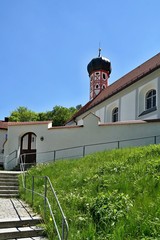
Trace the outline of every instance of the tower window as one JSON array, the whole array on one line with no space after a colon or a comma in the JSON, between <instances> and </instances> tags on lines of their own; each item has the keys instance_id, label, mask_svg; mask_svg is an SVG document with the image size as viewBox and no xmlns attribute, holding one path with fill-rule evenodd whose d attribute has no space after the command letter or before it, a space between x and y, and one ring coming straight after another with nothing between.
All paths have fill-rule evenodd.
<instances>
[{"instance_id":1,"label":"tower window","mask_svg":"<svg viewBox=\"0 0 160 240\"><path fill-rule=\"evenodd\" d=\"M146 95L146 110L150 109L156 106L156 90L153 89L149 91Z\"/></svg>"},{"instance_id":2,"label":"tower window","mask_svg":"<svg viewBox=\"0 0 160 240\"><path fill-rule=\"evenodd\" d=\"M118 108L117 107L113 109L112 114L112 122L117 122L118 120Z\"/></svg>"},{"instance_id":3,"label":"tower window","mask_svg":"<svg viewBox=\"0 0 160 240\"><path fill-rule=\"evenodd\" d=\"M103 74L103 78L105 81L106 78L106 74L104 72Z\"/></svg>"},{"instance_id":4,"label":"tower window","mask_svg":"<svg viewBox=\"0 0 160 240\"><path fill-rule=\"evenodd\" d=\"M99 75L99 72L96 72L96 75Z\"/></svg>"},{"instance_id":5,"label":"tower window","mask_svg":"<svg viewBox=\"0 0 160 240\"><path fill-rule=\"evenodd\" d=\"M103 84L102 89L105 89L107 87L104 85Z\"/></svg>"},{"instance_id":6,"label":"tower window","mask_svg":"<svg viewBox=\"0 0 160 240\"><path fill-rule=\"evenodd\" d=\"M98 83L96 86L96 89L100 88L99 87Z\"/></svg>"}]
</instances>

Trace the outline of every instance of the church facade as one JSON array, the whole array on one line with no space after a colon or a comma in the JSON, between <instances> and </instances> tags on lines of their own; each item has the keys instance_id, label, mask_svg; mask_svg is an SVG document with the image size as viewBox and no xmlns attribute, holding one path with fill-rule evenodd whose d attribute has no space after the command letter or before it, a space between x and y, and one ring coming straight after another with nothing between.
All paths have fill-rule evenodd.
<instances>
[{"instance_id":1,"label":"church facade","mask_svg":"<svg viewBox=\"0 0 160 240\"><path fill-rule=\"evenodd\" d=\"M100 56L94 59L89 63L87 68L90 78L90 101L76 113L71 120L66 123L69 125L79 125L83 124L83 117L90 112L94 113L94 114L100 118L101 123L105 123L114 122L135 120L156 119L160 119L160 53L150 59L127 74L112 84L108 86L108 81L111 71L111 64L109 60Z\"/></svg>"}]
</instances>

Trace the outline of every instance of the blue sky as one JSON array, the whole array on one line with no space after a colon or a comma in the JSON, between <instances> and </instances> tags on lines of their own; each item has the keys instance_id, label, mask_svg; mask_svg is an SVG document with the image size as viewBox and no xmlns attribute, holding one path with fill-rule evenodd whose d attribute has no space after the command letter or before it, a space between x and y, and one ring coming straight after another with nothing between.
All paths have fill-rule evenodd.
<instances>
[{"instance_id":1,"label":"blue sky","mask_svg":"<svg viewBox=\"0 0 160 240\"><path fill-rule=\"evenodd\" d=\"M20 106L24 106L36 112L44 112L50 110L56 105L68 107L75 106L79 104L84 105L89 99L89 79L86 67L90 60L98 55L99 42L102 49L102 55L110 59L112 66L112 71L109 82L112 83L125 74L142 63L158 53L160 48L160 15L159 11L160 7L160 0L114 0L110 1L106 0L81 0L81 1L69 0L0 0L0 79L1 83L0 106L0 119L10 115L11 112Z\"/></svg>"}]
</instances>

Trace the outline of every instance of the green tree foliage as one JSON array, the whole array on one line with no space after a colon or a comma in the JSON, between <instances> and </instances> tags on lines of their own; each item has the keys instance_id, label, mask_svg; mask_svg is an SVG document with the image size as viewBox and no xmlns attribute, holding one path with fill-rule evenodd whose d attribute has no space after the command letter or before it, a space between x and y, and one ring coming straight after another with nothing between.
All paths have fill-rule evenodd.
<instances>
[{"instance_id":1,"label":"green tree foliage","mask_svg":"<svg viewBox=\"0 0 160 240\"><path fill-rule=\"evenodd\" d=\"M38 117L38 114L30 110L26 107L21 106L12 112L11 113L10 118L9 116L9 121L14 122L20 122L33 121L37 121Z\"/></svg>"},{"instance_id":2,"label":"green tree foliage","mask_svg":"<svg viewBox=\"0 0 160 240\"><path fill-rule=\"evenodd\" d=\"M67 120L69 120L77 111L77 109L73 107L68 108L61 106L55 106L51 112L48 112L48 118L53 121L53 126L63 126Z\"/></svg>"},{"instance_id":3,"label":"green tree foliage","mask_svg":"<svg viewBox=\"0 0 160 240\"><path fill-rule=\"evenodd\" d=\"M67 108L62 106L58 106L56 105L53 109L52 111L43 112L37 113L30 110L26 107L21 106L12 112L9 118L10 121L15 122L35 121L46 121L50 120L53 122L53 126L63 126L67 120L69 120L81 107L81 105L77 105L76 108L74 107Z\"/></svg>"}]
</instances>

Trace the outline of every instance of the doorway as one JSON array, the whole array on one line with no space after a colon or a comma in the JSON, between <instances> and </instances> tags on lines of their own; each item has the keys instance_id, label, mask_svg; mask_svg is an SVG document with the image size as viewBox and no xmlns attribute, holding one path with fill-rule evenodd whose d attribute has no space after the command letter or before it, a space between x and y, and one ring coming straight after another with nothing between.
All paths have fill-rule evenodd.
<instances>
[{"instance_id":1,"label":"doorway","mask_svg":"<svg viewBox=\"0 0 160 240\"><path fill-rule=\"evenodd\" d=\"M31 165L36 163L36 135L32 132L27 132L29 133L25 133L21 138L21 149L20 154L24 154L23 157L24 162L28 164L32 164Z\"/></svg>"}]
</instances>

